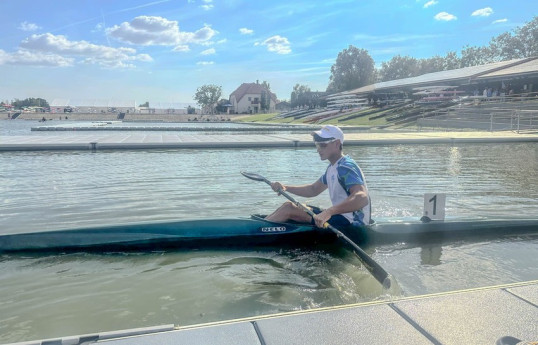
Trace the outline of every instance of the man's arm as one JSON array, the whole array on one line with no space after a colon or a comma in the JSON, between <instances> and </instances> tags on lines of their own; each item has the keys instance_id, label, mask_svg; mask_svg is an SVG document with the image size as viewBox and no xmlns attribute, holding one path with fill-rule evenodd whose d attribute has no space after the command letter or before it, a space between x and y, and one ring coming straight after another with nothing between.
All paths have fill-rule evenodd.
<instances>
[{"instance_id":1,"label":"man's arm","mask_svg":"<svg viewBox=\"0 0 538 345\"><path fill-rule=\"evenodd\" d=\"M272 189L276 192L280 189L299 196L304 197L314 197L318 195L327 189L327 185L323 184L318 178L314 183L306 185L296 186L288 186L284 185L279 182L273 182L271 185Z\"/></svg>"},{"instance_id":2,"label":"man's arm","mask_svg":"<svg viewBox=\"0 0 538 345\"><path fill-rule=\"evenodd\" d=\"M368 205L368 193L365 185L353 185L350 189L350 195L343 201L339 204L326 209L322 212L314 217L315 222L318 227L322 227L324 223L328 221L333 215L346 213L356 211L363 208Z\"/></svg>"}]
</instances>

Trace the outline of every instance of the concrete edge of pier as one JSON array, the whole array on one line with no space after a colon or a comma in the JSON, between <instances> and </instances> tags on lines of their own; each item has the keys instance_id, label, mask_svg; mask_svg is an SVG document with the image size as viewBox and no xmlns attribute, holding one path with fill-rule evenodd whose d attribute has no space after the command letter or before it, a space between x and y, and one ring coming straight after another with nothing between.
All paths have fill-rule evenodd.
<instances>
[{"instance_id":1,"label":"concrete edge of pier","mask_svg":"<svg viewBox=\"0 0 538 345\"><path fill-rule=\"evenodd\" d=\"M5 136L0 138L0 151L45 151L68 150L137 150L168 149L224 149L247 148L283 148L314 147L310 134L285 133L279 134L236 134L232 135L200 134L191 134L187 135L155 133L129 134L122 133L58 136ZM538 133L531 133L519 134L509 131L502 132L400 132L346 133L345 146L367 146L425 144L489 143L538 142Z\"/></svg>"},{"instance_id":2,"label":"concrete edge of pier","mask_svg":"<svg viewBox=\"0 0 538 345\"><path fill-rule=\"evenodd\" d=\"M276 314L181 327L172 325L149 327L11 344L12 345L81 344L105 343L109 345L140 344L240 344L324 344L391 344L515 344L507 341L521 340L525 344L538 341L538 280L417 296L395 298L391 300L378 301Z\"/></svg>"}]
</instances>

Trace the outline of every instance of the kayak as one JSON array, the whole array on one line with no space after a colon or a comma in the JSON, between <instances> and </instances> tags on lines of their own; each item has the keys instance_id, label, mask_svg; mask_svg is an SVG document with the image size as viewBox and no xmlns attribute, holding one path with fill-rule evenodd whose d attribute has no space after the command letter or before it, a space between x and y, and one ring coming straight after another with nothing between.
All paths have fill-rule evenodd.
<instances>
[{"instance_id":1,"label":"kayak","mask_svg":"<svg viewBox=\"0 0 538 345\"><path fill-rule=\"evenodd\" d=\"M0 251L11 251L49 249L85 248L92 249L130 248L161 247L173 246L186 247L238 245L239 246L276 244L290 241L294 242L317 241L327 239L328 231L307 224L275 223L266 221L260 216L252 216L246 218L199 219L168 222L143 223L62 230L0 235Z\"/></svg>"},{"instance_id":2,"label":"kayak","mask_svg":"<svg viewBox=\"0 0 538 345\"><path fill-rule=\"evenodd\" d=\"M502 237L513 236L517 236L538 235L538 218L519 219L502 219L484 218L462 219L452 219L441 221L433 221L425 222L408 218L403 219L388 219L363 228L359 235L351 231L349 234L353 239L365 242L382 243L407 242L411 243L432 241L439 242L445 239L455 239L462 238L469 239L476 238L480 239L487 238L493 238L498 239Z\"/></svg>"},{"instance_id":3,"label":"kayak","mask_svg":"<svg viewBox=\"0 0 538 345\"><path fill-rule=\"evenodd\" d=\"M16 251L72 249L104 250L113 249L139 249L173 247L240 246L290 244L300 243L309 244L333 241L337 238L333 232L307 224L289 223L277 223L266 221L259 214L243 218L203 219L184 220L169 222L143 223L48 231L0 235L0 251ZM492 220L488 219L451 220L426 222L410 219L386 219L367 226L352 227L339 229L355 243L385 243L427 241L458 237L473 237L538 234L538 219Z\"/></svg>"}]
</instances>

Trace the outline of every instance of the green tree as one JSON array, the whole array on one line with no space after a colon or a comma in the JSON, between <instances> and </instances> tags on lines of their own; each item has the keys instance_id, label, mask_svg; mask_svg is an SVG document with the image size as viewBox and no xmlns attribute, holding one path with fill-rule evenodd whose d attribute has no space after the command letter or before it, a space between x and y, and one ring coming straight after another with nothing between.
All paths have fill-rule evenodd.
<instances>
[{"instance_id":1,"label":"green tree","mask_svg":"<svg viewBox=\"0 0 538 345\"><path fill-rule=\"evenodd\" d=\"M449 70L456 69L460 68L461 62L460 58L458 56L457 52L451 51L453 52L448 52L446 56L444 57L444 61L443 70Z\"/></svg>"},{"instance_id":2,"label":"green tree","mask_svg":"<svg viewBox=\"0 0 538 345\"><path fill-rule=\"evenodd\" d=\"M293 91L291 92L290 103L291 107L294 108L300 106L304 106L307 104L306 99L306 94L312 90L306 85L303 85L297 84L293 87Z\"/></svg>"},{"instance_id":3,"label":"green tree","mask_svg":"<svg viewBox=\"0 0 538 345\"><path fill-rule=\"evenodd\" d=\"M266 113L270 106L270 99L269 91L263 90L261 91L260 104L261 110L265 113Z\"/></svg>"},{"instance_id":4,"label":"green tree","mask_svg":"<svg viewBox=\"0 0 538 345\"><path fill-rule=\"evenodd\" d=\"M472 47L468 45L462 49L461 54L461 67L468 67L480 65L495 62L492 51L491 51L490 47L475 47L477 46Z\"/></svg>"},{"instance_id":5,"label":"green tree","mask_svg":"<svg viewBox=\"0 0 538 345\"><path fill-rule=\"evenodd\" d=\"M506 32L492 39L489 46L495 59L499 61L530 57L538 55L538 16L535 16L532 20L521 27L517 27L512 33Z\"/></svg>"},{"instance_id":6,"label":"green tree","mask_svg":"<svg viewBox=\"0 0 538 345\"><path fill-rule=\"evenodd\" d=\"M407 78L416 76L420 74L420 68L418 60L409 56L403 56L397 55L387 62L383 62L381 68L379 72L381 81L386 81Z\"/></svg>"},{"instance_id":7,"label":"green tree","mask_svg":"<svg viewBox=\"0 0 538 345\"><path fill-rule=\"evenodd\" d=\"M216 104L221 96L222 92L222 87L216 85L211 84L207 85L199 86L193 99L201 106L203 110L210 113L210 114L214 114Z\"/></svg>"},{"instance_id":8,"label":"green tree","mask_svg":"<svg viewBox=\"0 0 538 345\"><path fill-rule=\"evenodd\" d=\"M366 85L368 85L374 82L375 73L374 62L366 49L359 49L351 45L339 53L335 63L331 68L330 82L326 92L338 92L350 90Z\"/></svg>"},{"instance_id":9,"label":"green tree","mask_svg":"<svg viewBox=\"0 0 538 345\"><path fill-rule=\"evenodd\" d=\"M225 106L229 104L229 100L227 99L220 99L217 104L216 108L217 112L222 113L226 113L228 109L228 108Z\"/></svg>"},{"instance_id":10,"label":"green tree","mask_svg":"<svg viewBox=\"0 0 538 345\"><path fill-rule=\"evenodd\" d=\"M425 59L420 59L419 62L419 75L441 71L444 69L444 58L438 55L433 56L433 57Z\"/></svg>"},{"instance_id":11,"label":"green tree","mask_svg":"<svg viewBox=\"0 0 538 345\"><path fill-rule=\"evenodd\" d=\"M23 107L37 106L39 107L48 108L50 107L48 102L44 99L40 98L27 98L23 100L16 99L11 104L15 107L13 108L19 109Z\"/></svg>"},{"instance_id":12,"label":"green tree","mask_svg":"<svg viewBox=\"0 0 538 345\"><path fill-rule=\"evenodd\" d=\"M263 81L261 85L266 89L269 91L272 89L270 89L270 85L267 81Z\"/></svg>"},{"instance_id":13,"label":"green tree","mask_svg":"<svg viewBox=\"0 0 538 345\"><path fill-rule=\"evenodd\" d=\"M139 105L139 107L144 107L149 108L149 101L147 101L144 103Z\"/></svg>"}]
</instances>

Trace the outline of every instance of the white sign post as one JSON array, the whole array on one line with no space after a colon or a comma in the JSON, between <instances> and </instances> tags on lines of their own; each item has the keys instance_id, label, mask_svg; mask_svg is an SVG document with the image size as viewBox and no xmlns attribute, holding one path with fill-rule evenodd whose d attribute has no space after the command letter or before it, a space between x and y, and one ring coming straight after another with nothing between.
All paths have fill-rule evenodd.
<instances>
[{"instance_id":1,"label":"white sign post","mask_svg":"<svg viewBox=\"0 0 538 345\"><path fill-rule=\"evenodd\" d=\"M442 193L425 193L424 196L424 212L423 216L427 217L432 220L441 220L441 221L445 219L445 208L446 194Z\"/></svg>"}]
</instances>

